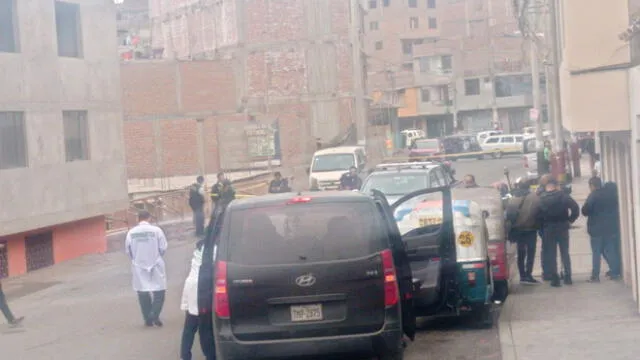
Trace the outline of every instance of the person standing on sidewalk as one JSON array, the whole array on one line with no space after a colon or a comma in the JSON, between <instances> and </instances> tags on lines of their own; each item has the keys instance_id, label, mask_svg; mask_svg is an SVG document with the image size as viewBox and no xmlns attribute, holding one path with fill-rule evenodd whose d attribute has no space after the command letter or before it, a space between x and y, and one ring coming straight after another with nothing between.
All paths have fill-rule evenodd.
<instances>
[{"instance_id":1,"label":"person standing on sidewalk","mask_svg":"<svg viewBox=\"0 0 640 360\"><path fill-rule=\"evenodd\" d=\"M214 209L213 212L214 213L220 199L220 196L222 192L223 186L223 182L226 180L224 172L220 171L217 175L217 182L212 186L210 195L212 202L214 206L212 208Z\"/></svg>"},{"instance_id":2,"label":"person standing on sidewalk","mask_svg":"<svg viewBox=\"0 0 640 360\"><path fill-rule=\"evenodd\" d=\"M571 268L571 261L569 251L569 229L571 224L574 223L579 216L580 208L574 199L560 188L557 180L552 178L548 181L544 192L540 198L540 205L539 220L542 226L543 259L547 273L551 278L551 286L556 287L561 286L560 279L558 274L557 253L559 246L563 267L564 265L564 281L565 285L572 285Z\"/></svg>"},{"instance_id":3,"label":"person standing on sidewalk","mask_svg":"<svg viewBox=\"0 0 640 360\"><path fill-rule=\"evenodd\" d=\"M210 312L200 310L198 307L198 285L199 271L202 264L204 241L200 240L196 246L191 263L191 269L185 282L182 297L181 310L185 311L185 321L182 335L180 355L180 360L192 360L192 348L196 332L199 332L200 344L201 348L205 356L206 360L214 360L216 356L215 342L213 340L213 320Z\"/></svg>"},{"instance_id":4,"label":"person standing on sidewalk","mask_svg":"<svg viewBox=\"0 0 640 360\"><path fill-rule=\"evenodd\" d=\"M2 312L6 319L9 324L15 326L20 324L24 319L24 317L15 317L9 308L6 298L2 288L2 284L0 280L0 311Z\"/></svg>"},{"instance_id":5,"label":"person standing on sidewalk","mask_svg":"<svg viewBox=\"0 0 640 360\"><path fill-rule=\"evenodd\" d=\"M507 220L511 221L512 225L509 235L509 240L517 244L517 261L521 283L527 285L540 283L532 276L533 267L535 259L537 240L538 216L540 205L540 199L535 193L531 193L527 182L523 181L516 184L517 188L512 193L513 197L508 201L506 212Z\"/></svg>"},{"instance_id":6,"label":"person standing on sidewalk","mask_svg":"<svg viewBox=\"0 0 640 360\"><path fill-rule=\"evenodd\" d=\"M145 325L149 327L154 326L160 327L164 325L159 317L163 307L167 285L165 263L163 258L168 246L164 232L160 227L150 224L151 214L143 210L138 215L139 223L127 233L125 246L127 255L131 258L133 288L137 293Z\"/></svg>"},{"instance_id":7,"label":"person standing on sidewalk","mask_svg":"<svg viewBox=\"0 0 640 360\"><path fill-rule=\"evenodd\" d=\"M204 209L205 203L205 199L206 195L204 187L204 176L198 176L196 182L190 187L189 196L189 206L191 207L193 214L193 221L196 231L196 236L204 236L205 218Z\"/></svg>"},{"instance_id":8,"label":"person standing on sidewalk","mask_svg":"<svg viewBox=\"0 0 640 360\"><path fill-rule=\"evenodd\" d=\"M601 257L606 254L606 259L609 265L611 278L616 279L620 277L620 261L617 253L616 240L618 229L618 220L617 216L618 208L618 203L616 197L611 194L611 191L602 187L602 180L598 177L592 177L589 181L589 186L591 191L585 203L582 208L582 215L588 217L587 226L591 241L592 255L592 273L589 282L600 282L600 277Z\"/></svg>"}]
</instances>

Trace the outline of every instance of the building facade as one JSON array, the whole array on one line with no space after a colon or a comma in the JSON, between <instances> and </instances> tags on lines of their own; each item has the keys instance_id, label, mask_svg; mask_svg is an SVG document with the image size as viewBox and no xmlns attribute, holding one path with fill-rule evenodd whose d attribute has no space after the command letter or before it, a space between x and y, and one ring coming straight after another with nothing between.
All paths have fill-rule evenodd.
<instances>
[{"instance_id":1,"label":"building facade","mask_svg":"<svg viewBox=\"0 0 640 360\"><path fill-rule=\"evenodd\" d=\"M104 252L106 247L104 214L127 208L128 204L125 161L122 131L123 127L117 46L113 38L116 27L116 14L113 2L99 0L63 1L33 0L29 1L3 0L0 7L0 87L0 185L2 189L0 215L0 274L4 276L20 274L85 254Z\"/></svg>"},{"instance_id":2,"label":"building facade","mask_svg":"<svg viewBox=\"0 0 640 360\"><path fill-rule=\"evenodd\" d=\"M249 136L256 127L279 128L280 156L284 166L297 168L306 166L316 148L316 140L325 143L345 135L355 121L358 77L366 81L365 72L357 65L352 44L361 40L352 31L362 20L362 16L351 16L351 1L341 0L297 1L191 0L152 0L149 5L153 48L162 51L164 60L183 62L182 69L186 69L185 61L200 62L203 67L206 61L224 63L232 82L208 83L211 92L229 101L216 108L200 109L196 112L182 111L174 112L174 120L195 124L197 119L203 119L204 138L211 139L230 133ZM266 146L266 152L253 154L247 161L224 164L224 160L218 163L221 168L246 167L250 162L275 157L275 146ZM233 117L226 130L218 129L216 117ZM152 118L159 121L167 120L158 115ZM139 118L131 118L126 121L141 122ZM253 153L244 147L236 150ZM193 169L191 174L196 175L198 169ZM363 10L358 6L359 15Z\"/></svg>"},{"instance_id":3,"label":"building facade","mask_svg":"<svg viewBox=\"0 0 640 360\"><path fill-rule=\"evenodd\" d=\"M519 131L528 124L529 110L533 106L531 76L528 50L519 34L518 22L514 14L514 2L510 0L426 1L398 0L367 0L368 8L365 23L370 90L400 92L398 107L399 122L395 133L407 128L416 127L426 130L429 137L437 137L456 131L471 132L499 127L507 131ZM544 100L544 77L541 75L543 96Z\"/></svg>"},{"instance_id":4,"label":"building facade","mask_svg":"<svg viewBox=\"0 0 640 360\"><path fill-rule=\"evenodd\" d=\"M636 240L640 230L640 155L638 147L640 124L640 52L640 39L637 35L638 14L640 14L640 2L636 0L616 0L605 3L594 0L576 2L568 0L556 0L559 38L561 107L563 127L572 132L596 132L597 148L602 161L602 177L604 181L614 181L618 184L620 203L621 250L624 282L630 287L640 312L639 279L640 247Z\"/></svg>"}]
</instances>

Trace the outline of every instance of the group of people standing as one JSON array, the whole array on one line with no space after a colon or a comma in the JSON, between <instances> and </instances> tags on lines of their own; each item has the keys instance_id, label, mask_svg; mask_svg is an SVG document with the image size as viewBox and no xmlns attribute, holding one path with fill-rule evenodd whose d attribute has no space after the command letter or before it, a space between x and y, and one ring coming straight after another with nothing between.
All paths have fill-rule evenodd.
<instances>
[{"instance_id":1,"label":"group of people standing","mask_svg":"<svg viewBox=\"0 0 640 360\"><path fill-rule=\"evenodd\" d=\"M521 284L536 284L540 283L532 275L537 244L537 236L542 237L541 262L544 281L549 281L552 287L560 287L563 283L570 286L573 282L572 277L571 259L569 251L569 229L581 214L587 217L587 231L591 238L592 258L592 272L589 282L600 282L600 265L602 256L606 259L610 269L607 275L612 279L618 279L621 273L618 247L619 237L617 188L614 183L603 184L599 177L593 177L589 180L590 194L581 209L577 203L560 185L557 180L550 175L543 175L535 192L530 192L527 182L519 182L506 207L506 220L511 225L508 236L511 241L517 243L517 260ZM561 271L558 273L557 254L559 249L561 260Z\"/></svg>"},{"instance_id":2,"label":"group of people standing","mask_svg":"<svg viewBox=\"0 0 640 360\"><path fill-rule=\"evenodd\" d=\"M200 237L204 236L205 222L206 189L204 184L205 180L203 176L198 176L195 183L190 186L189 193L189 205L193 213L193 220L196 231L196 235ZM211 214L215 214L235 199L236 193L231 181L226 178L224 172L217 173L217 181L212 187L210 193L210 197L214 206Z\"/></svg>"}]
</instances>

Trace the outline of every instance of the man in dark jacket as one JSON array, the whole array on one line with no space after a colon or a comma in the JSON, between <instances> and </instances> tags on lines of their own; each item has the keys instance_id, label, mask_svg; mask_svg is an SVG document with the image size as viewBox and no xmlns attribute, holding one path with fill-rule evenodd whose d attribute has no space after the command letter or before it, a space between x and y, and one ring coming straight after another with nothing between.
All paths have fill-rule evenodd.
<instances>
[{"instance_id":1,"label":"man in dark jacket","mask_svg":"<svg viewBox=\"0 0 640 360\"><path fill-rule=\"evenodd\" d=\"M528 183L523 181L518 183L516 188L512 193L513 197L508 202L506 211L508 220L512 220L512 227L508 239L517 243L517 260L521 283L527 285L540 283L532 276L532 272L535 258L537 241L538 216L540 205L540 198L534 193L530 192Z\"/></svg>"},{"instance_id":2,"label":"man in dark jacket","mask_svg":"<svg viewBox=\"0 0 640 360\"><path fill-rule=\"evenodd\" d=\"M205 201L204 178L203 176L198 176L196 182L190 187L189 192L189 206L191 207L193 214L193 222L196 229L196 236L203 236L204 234L205 216L204 211Z\"/></svg>"},{"instance_id":3,"label":"man in dark jacket","mask_svg":"<svg viewBox=\"0 0 640 360\"><path fill-rule=\"evenodd\" d=\"M270 183L269 189L269 193L283 193L290 192L291 190L288 184L288 180L285 178L283 178L280 172L275 172L274 174L274 178Z\"/></svg>"},{"instance_id":4,"label":"man in dark jacket","mask_svg":"<svg viewBox=\"0 0 640 360\"><path fill-rule=\"evenodd\" d=\"M587 224L587 229L591 239L592 257L592 274L589 282L599 282L601 258L606 253L606 258L610 268L610 276L615 279L620 277L620 262L616 247L616 238L618 231L618 217L617 219L618 205L617 198L612 194L610 190L603 188L601 179L597 177L592 177L589 181L589 185L591 192L582 208L582 215L588 217Z\"/></svg>"},{"instance_id":5,"label":"man in dark jacket","mask_svg":"<svg viewBox=\"0 0 640 360\"><path fill-rule=\"evenodd\" d=\"M356 166L351 166L348 173L343 174L340 179L340 190L359 190L362 185L362 181L358 175Z\"/></svg>"},{"instance_id":6,"label":"man in dark jacket","mask_svg":"<svg viewBox=\"0 0 640 360\"><path fill-rule=\"evenodd\" d=\"M542 226L543 256L545 264L545 269L551 277L551 286L557 287L561 286L557 263L557 251L559 246L563 267L564 265L564 282L567 286L572 284L571 271L571 261L569 251L569 230L570 226L579 217L580 207L572 197L560 189L557 179L549 179L544 192L540 197L540 210L538 218Z\"/></svg>"}]
</instances>

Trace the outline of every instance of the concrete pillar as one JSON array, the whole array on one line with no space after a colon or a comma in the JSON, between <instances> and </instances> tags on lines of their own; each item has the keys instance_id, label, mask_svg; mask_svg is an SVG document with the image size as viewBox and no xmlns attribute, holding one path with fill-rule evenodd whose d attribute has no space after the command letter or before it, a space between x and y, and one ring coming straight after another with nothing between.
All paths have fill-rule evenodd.
<instances>
[{"instance_id":1,"label":"concrete pillar","mask_svg":"<svg viewBox=\"0 0 640 360\"><path fill-rule=\"evenodd\" d=\"M627 201L628 197L626 179L627 176L625 166L626 168L624 145L617 141L613 141L614 158L615 166L615 171L614 176L611 181L617 182L619 194L619 210L620 216L619 223L621 239L620 246L623 274L623 279L626 285L630 285L630 254L628 224L628 210Z\"/></svg>"}]
</instances>

